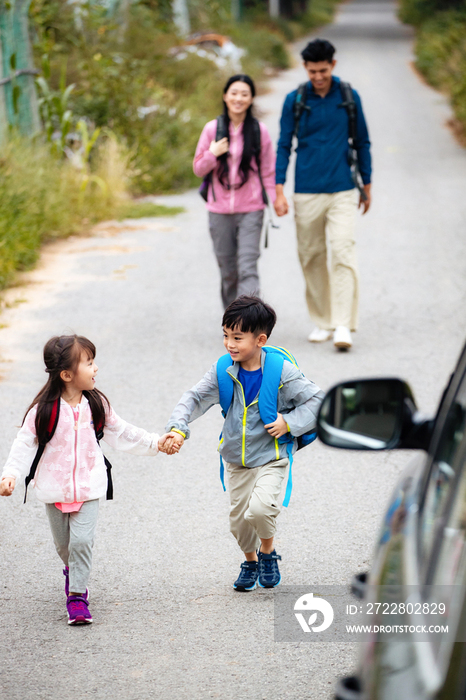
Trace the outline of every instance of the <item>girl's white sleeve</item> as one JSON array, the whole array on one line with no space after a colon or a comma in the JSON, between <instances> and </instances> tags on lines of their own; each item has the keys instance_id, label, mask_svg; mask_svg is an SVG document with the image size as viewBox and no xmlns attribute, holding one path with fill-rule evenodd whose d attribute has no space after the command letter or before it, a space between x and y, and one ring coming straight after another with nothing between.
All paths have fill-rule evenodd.
<instances>
[{"instance_id":1,"label":"girl's white sleeve","mask_svg":"<svg viewBox=\"0 0 466 700\"><path fill-rule=\"evenodd\" d=\"M127 452L138 455L155 455L158 451L158 444L160 436L155 433L150 433L143 429L132 425L121 419L111 407L106 413L106 418L104 430L103 440L113 448L120 451Z\"/></svg>"},{"instance_id":2,"label":"girl's white sleeve","mask_svg":"<svg viewBox=\"0 0 466 700\"><path fill-rule=\"evenodd\" d=\"M38 447L35 430L35 422L36 406L28 414L14 441L1 476L2 480L5 477L14 477L17 481L26 477L34 460Z\"/></svg>"}]
</instances>

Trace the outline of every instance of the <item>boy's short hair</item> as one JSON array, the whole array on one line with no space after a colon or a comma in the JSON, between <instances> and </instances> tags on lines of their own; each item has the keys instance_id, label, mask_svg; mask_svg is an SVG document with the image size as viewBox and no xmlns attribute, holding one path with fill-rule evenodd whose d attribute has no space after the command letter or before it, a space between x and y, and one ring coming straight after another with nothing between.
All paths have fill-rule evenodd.
<instances>
[{"instance_id":1,"label":"boy's short hair","mask_svg":"<svg viewBox=\"0 0 466 700\"><path fill-rule=\"evenodd\" d=\"M264 332L268 338L271 334L276 322L276 313L271 307L256 296L241 295L228 306L224 313L222 321L222 326L233 330L236 328L244 333L251 332L257 335Z\"/></svg>"},{"instance_id":2,"label":"boy's short hair","mask_svg":"<svg viewBox=\"0 0 466 700\"><path fill-rule=\"evenodd\" d=\"M322 61L326 61L332 63L336 49L329 41L321 39L315 39L308 44L301 53L304 62L310 62L317 63Z\"/></svg>"}]
</instances>

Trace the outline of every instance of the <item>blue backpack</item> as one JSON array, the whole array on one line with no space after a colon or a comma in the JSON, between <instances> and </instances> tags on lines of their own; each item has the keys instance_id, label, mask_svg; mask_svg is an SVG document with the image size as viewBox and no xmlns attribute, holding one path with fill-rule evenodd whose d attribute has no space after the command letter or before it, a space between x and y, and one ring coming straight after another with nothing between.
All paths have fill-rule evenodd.
<instances>
[{"instance_id":1,"label":"blue backpack","mask_svg":"<svg viewBox=\"0 0 466 700\"><path fill-rule=\"evenodd\" d=\"M282 371L284 362L288 361L298 367L296 360L289 351L282 347L266 346L262 349L267 353L264 364L262 381L258 401L259 414L264 425L274 422L277 418L277 403ZM219 358L217 365L217 376L219 391L219 398L223 416L226 417L233 398L234 383L227 370L233 363L230 355L226 354ZM292 489L292 473L291 469L293 460L292 451L295 437L288 433L278 438L278 443L287 445L287 452L289 459L289 474L283 506L288 507ZM298 450L312 443L318 435L315 430L298 437ZM224 480L224 469L222 457L220 455L220 477L224 491L226 490Z\"/></svg>"}]
</instances>

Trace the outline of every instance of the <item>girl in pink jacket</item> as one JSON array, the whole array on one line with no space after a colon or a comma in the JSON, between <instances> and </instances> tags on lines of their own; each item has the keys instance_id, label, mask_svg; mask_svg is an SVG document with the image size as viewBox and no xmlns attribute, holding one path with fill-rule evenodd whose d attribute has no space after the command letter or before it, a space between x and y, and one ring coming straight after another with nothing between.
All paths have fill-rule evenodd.
<instances>
[{"instance_id":1,"label":"girl in pink jacket","mask_svg":"<svg viewBox=\"0 0 466 700\"><path fill-rule=\"evenodd\" d=\"M253 117L252 111L255 89L253 81L246 75L234 75L226 83L223 93L224 111L218 119L208 122L202 132L196 150L193 167L195 175L204 178L210 174L207 197L207 207L209 214L209 227L221 275L221 296L225 308L241 294L260 294L257 268L261 233L266 198L273 203L275 196L275 155L267 128ZM221 132L217 141L217 124Z\"/></svg>"},{"instance_id":2,"label":"girl in pink jacket","mask_svg":"<svg viewBox=\"0 0 466 700\"><path fill-rule=\"evenodd\" d=\"M139 455L155 455L159 450L172 453L162 445L166 437L150 433L127 423L116 415L105 396L95 386L95 379L98 369L95 360L96 349L92 342L81 336L72 335L51 338L44 347L44 358L48 380L31 404L12 447L0 480L0 495L11 496L18 480L28 475L40 445L45 445L32 482L37 498L45 503L56 549L64 564L65 588L67 599L68 623L73 625L93 622L89 609L87 584L91 569L93 544L98 512L99 499L107 493L107 468L97 440L95 425L99 427L103 439L114 448ZM53 424L55 429L50 439L50 434Z\"/></svg>"}]
</instances>

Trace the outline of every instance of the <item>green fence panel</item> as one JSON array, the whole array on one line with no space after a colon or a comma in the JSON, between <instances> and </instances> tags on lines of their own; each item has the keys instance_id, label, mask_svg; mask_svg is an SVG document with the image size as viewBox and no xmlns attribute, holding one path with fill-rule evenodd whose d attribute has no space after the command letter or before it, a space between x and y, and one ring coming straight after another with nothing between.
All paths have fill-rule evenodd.
<instances>
[{"instance_id":1,"label":"green fence panel","mask_svg":"<svg viewBox=\"0 0 466 700\"><path fill-rule=\"evenodd\" d=\"M16 126L24 135L32 135L40 129L40 123L35 85L35 71L33 65L31 48L28 30L28 11L31 0L0 0L0 47L1 51L0 108L0 119L2 123L0 130L0 138L5 138L7 125Z\"/></svg>"}]
</instances>

